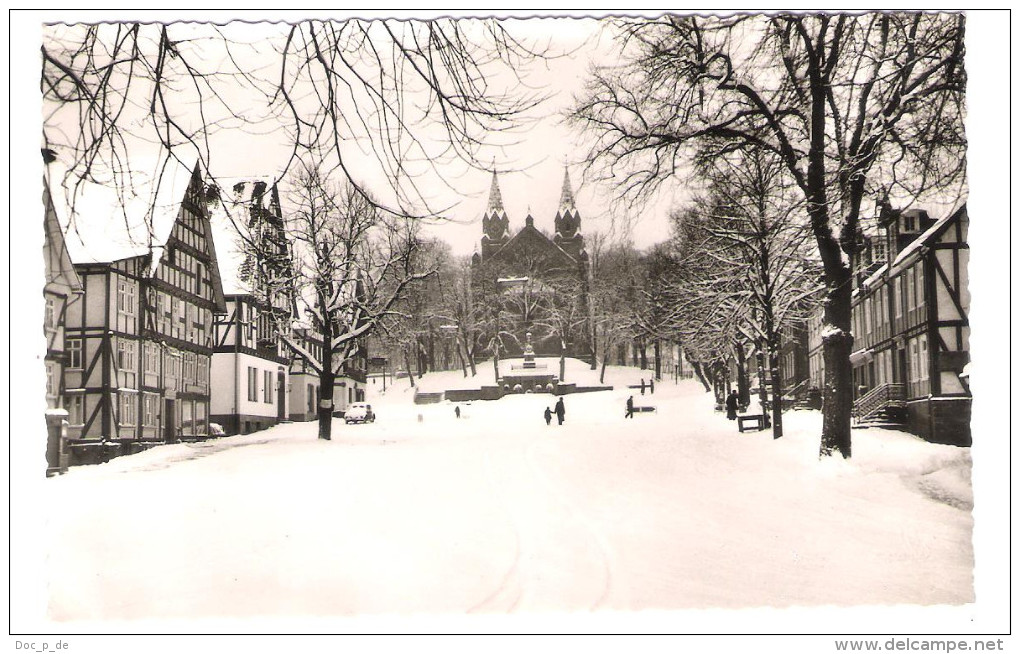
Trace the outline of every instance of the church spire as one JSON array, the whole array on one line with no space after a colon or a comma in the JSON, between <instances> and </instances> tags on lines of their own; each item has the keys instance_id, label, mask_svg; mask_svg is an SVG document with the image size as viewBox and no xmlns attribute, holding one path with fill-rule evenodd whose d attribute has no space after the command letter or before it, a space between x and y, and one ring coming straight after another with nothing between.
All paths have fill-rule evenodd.
<instances>
[{"instance_id":1,"label":"church spire","mask_svg":"<svg viewBox=\"0 0 1020 654\"><path fill-rule=\"evenodd\" d=\"M563 182L558 210L559 214L563 215L568 212L576 213L574 198L569 176L569 169L565 166Z\"/></svg>"},{"instance_id":2,"label":"church spire","mask_svg":"<svg viewBox=\"0 0 1020 654\"><path fill-rule=\"evenodd\" d=\"M487 210L490 214L494 212L503 213L505 212L503 205L496 171L493 167L493 173Z\"/></svg>"}]
</instances>

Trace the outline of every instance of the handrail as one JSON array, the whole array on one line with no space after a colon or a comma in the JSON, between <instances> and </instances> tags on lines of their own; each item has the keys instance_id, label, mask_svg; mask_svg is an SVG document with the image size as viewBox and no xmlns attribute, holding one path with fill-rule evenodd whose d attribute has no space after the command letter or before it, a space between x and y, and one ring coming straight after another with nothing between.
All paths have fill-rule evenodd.
<instances>
[{"instance_id":1,"label":"handrail","mask_svg":"<svg viewBox=\"0 0 1020 654\"><path fill-rule=\"evenodd\" d=\"M887 383L876 387L861 397L854 403L853 410L853 415L859 420L864 419L886 406L889 403L893 401L902 401L904 398L904 384Z\"/></svg>"}]
</instances>

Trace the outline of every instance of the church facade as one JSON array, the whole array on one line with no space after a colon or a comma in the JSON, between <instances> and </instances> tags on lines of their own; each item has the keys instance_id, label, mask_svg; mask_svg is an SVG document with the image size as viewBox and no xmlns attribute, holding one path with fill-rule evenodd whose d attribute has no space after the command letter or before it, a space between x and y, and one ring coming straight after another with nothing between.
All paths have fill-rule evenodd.
<instances>
[{"instance_id":1,"label":"church facade","mask_svg":"<svg viewBox=\"0 0 1020 654\"><path fill-rule=\"evenodd\" d=\"M589 261L581 228L581 217L576 207L568 171L565 170L559 205L551 221L552 233L541 231L531 213L526 216L523 227L511 235L510 219L503 205L497 174L494 170L487 207L482 218L482 233L479 250L472 256L472 278L473 300L478 316L480 347L475 350L486 356L492 356L497 348L501 356L521 356L529 338L537 356L567 356L588 360L592 357L589 296Z\"/></svg>"}]
</instances>

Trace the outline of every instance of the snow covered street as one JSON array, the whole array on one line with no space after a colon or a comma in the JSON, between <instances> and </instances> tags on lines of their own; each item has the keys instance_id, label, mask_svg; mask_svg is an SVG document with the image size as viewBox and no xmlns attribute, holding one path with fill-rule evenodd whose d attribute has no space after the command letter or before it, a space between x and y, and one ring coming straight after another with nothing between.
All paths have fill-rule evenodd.
<instances>
[{"instance_id":1,"label":"snow covered street","mask_svg":"<svg viewBox=\"0 0 1020 654\"><path fill-rule=\"evenodd\" d=\"M545 426L541 413L554 399L548 395L526 395L464 405L458 420L450 403L415 406L405 380L386 395L368 395L380 418L368 425L334 424L334 441L317 441L315 423L286 424L258 433L201 443L165 446L99 466L77 468L47 483L49 608L53 620L343 615L393 613L491 614L566 611L970 603L974 600L969 449L929 444L897 431L855 430L854 459L818 462L819 412L788 411L785 438L773 442L770 431L739 434L696 382L663 382L650 397L625 390L616 378L617 391L566 396L566 424ZM623 419L627 395L658 410Z\"/></svg>"}]
</instances>

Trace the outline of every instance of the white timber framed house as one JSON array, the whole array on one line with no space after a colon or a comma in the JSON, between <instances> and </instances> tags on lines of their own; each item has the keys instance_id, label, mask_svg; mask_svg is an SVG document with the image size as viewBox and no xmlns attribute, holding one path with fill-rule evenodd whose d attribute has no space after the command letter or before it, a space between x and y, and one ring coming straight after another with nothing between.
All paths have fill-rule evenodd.
<instances>
[{"instance_id":1,"label":"white timber framed house","mask_svg":"<svg viewBox=\"0 0 1020 654\"><path fill-rule=\"evenodd\" d=\"M69 414L68 434L71 464L94 463L161 444L209 437L210 379L214 315L226 310L206 206L206 189L199 165L171 154L150 162L130 161L131 179L117 188L73 179L50 179L51 188L61 183L61 198L55 201L67 247L82 285L82 300L69 305L65 327L66 364L64 398Z\"/></svg>"},{"instance_id":2,"label":"white timber framed house","mask_svg":"<svg viewBox=\"0 0 1020 654\"><path fill-rule=\"evenodd\" d=\"M219 180L218 199L211 202L212 221L220 263L227 311L215 318L212 378L215 391L212 398L212 420L223 427L227 434L244 434L264 429L289 419L290 389L289 372L291 356L281 334L282 329L289 329L294 309L291 256L285 229L277 184L269 177L251 177Z\"/></svg>"},{"instance_id":3,"label":"white timber framed house","mask_svg":"<svg viewBox=\"0 0 1020 654\"><path fill-rule=\"evenodd\" d=\"M973 442L970 426L971 398L967 374L970 335L968 275L969 249L967 241L969 221L966 204L936 220L923 210L896 211L886 208L879 218L883 233L873 240L873 260L869 276L860 283L852 296L854 347L851 358L855 387L854 417L856 424L901 427L931 442L968 446ZM812 384L824 379L819 335L824 329L819 313L809 324Z\"/></svg>"}]
</instances>

